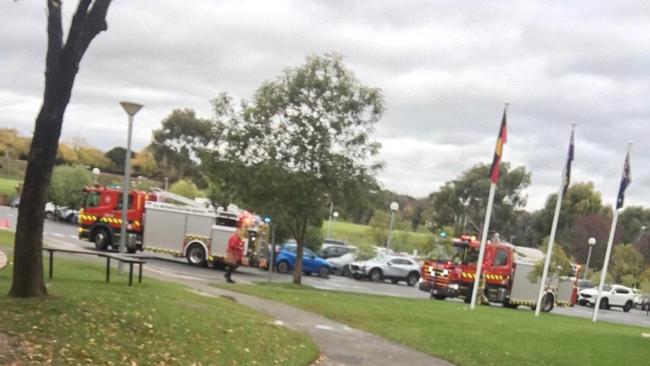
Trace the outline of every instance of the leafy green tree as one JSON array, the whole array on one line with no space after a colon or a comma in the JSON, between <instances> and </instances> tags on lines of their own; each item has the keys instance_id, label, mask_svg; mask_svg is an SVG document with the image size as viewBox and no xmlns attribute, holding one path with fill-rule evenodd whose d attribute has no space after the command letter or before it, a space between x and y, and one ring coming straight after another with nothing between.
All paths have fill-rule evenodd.
<instances>
[{"instance_id":1,"label":"leafy green tree","mask_svg":"<svg viewBox=\"0 0 650 366\"><path fill-rule=\"evenodd\" d=\"M590 261L590 267L595 269L602 268L611 226L611 218L601 213L596 213L577 217L570 232L569 236L571 240L565 244L565 249L568 254L579 262L584 263L587 258L589 247L588 242L589 238L594 237L597 241L592 250L592 255ZM621 226L617 224L614 240L615 243L620 243L623 234Z\"/></svg>"},{"instance_id":2,"label":"leafy green tree","mask_svg":"<svg viewBox=\"0 0 650 366\"><path fill-rule=\"evenodd\" d=\"M489 170L491 166L484 164L477 164L457 178L444 184L439 190L430 195L433 208L433 219L436 226L453 226L456 232L470 232L481 233L480 225L482 225L486 210L488 193L490 188ZM530 183L531 174L523 166L511 169L509 162L503 162L500 167L500 178L495 195L490 231L499 233L505 237L509 237L514 230L515 211L526 206L526 197L523 191Z\"/></svg>"},{"instance_id":3,"label":"leafy green tree","mask_svg":"<svg viewBox=\"0 0 650 366\"><path fill-rule=\"evenodd\" d=\"M369 159L378 152L379 145L369 138L383 111L383 99L379 90L362 85L345 65L339 55L309 56L303 65L287 69L276 79L264 83L256 92L251 102L241 104L240 110L235 109L227 96L223 94L214 102L216 124L212 132L212 145L220 147L208 152L210 164L205 166L214 180L219 180L222 187L237 187L236 196L248 206L259 212L271 213L276 224L286 225L298 244L294 283L300 284L302 272L302 255L307 229L311 226L320 227L330 201L343 202L346 191L339 189L345 184L371 174L376 166ZM220 167L225 169L216 173L212 168Z\"/></svg>"},{"instance_id":4,"label":"leafy green tree","mask_svg":"<svg viewBox=\"0 0 650 366\"><path fill-rule=\"evenodd\" d=\"M382 210L375 213L369 223L367 231L367 235L371 238L372 242L374 245L383 247L386 244L388 236L388 230L390 219L390 215L386 212Z\"/></svg>"},{"instance_id":5,"label":"leafy green tree","mask_svg":"<svg viewBox=\"0 0 650 366\"><path fill-rule=\"evenodd\" d=\"M204 197L204 195L197 187L192 181L186 180L180 180L171 185L169 189L170 192L180 195L187 198L193 199L199 197Z\"/></svg>"},{"instance_id":6,"label":"leafy green tree","mask_svg":"<svg viewBox=\"0 0 650 366\"><path fill-rule=\"evenodd\" d=\"M570 186L566 194L563 198L557 230L558 232L557 237L560 242L569 242L572 240L571 235L571 228L577 218L587 215L601 213L603 209L601 194L595 190L593 183L589 182L585 183L577 183ZM544 208L535 214L534 227L537 233L547 237L550 233L557 198L557 194L553 193L548 196Z\"/></svg>"},{"instance_id":7,"label":"leafy green tree","mask_svg":"<svg viewBox=\"0 0 650 366\"><path fill-rule=\"evenodd\" d=\"M622 226L624 230L623 239L622 237L623 242L633 244L642 239L643 236L647 234L650 229L650 210L640 206L628 206L620 213L619 222Z\"/></svg>"},{"instance_id":8,"label":"leafy green tree","mask_svg":"<svg viewBox=\"0 0 650 366\"><path fill-rule=\"evenodd\" d=\"M610 269L615 281L620 282L626 276L630 276L635 279L638 279L644 268L644 260L642 254L631 245L616 245L613 249Z\"/></svg>"},{"instance_id":9,"label":"leafy green tree","mask_svg":"<svg viewBox=\"0 0 650 366\"><path fill-rule=\"evenodd\" d=\"M195 159L197 159L197 150L204 147L208 142L211 134L212 124L209 120L198 118L194 110L190 109L174 109L172 113L163 120L161 128L153 131L153 140L149 148L157 160L165 171L165 175L177 178L182 179L188 175L196 165Z\"/></svg>"},{"instance_id":10,"label":"leafy green tree","mask_svg":"<svg viewBox=\"0 0 650 366\"><path fill-rule=\"evenodd\" d=\"M146 176L151 176L155 174L158 168L156 161L153 155L149 150L150 149L145 148L136 154L132 160L132 164L134 171L138 174L142 174Z\"/></svg>"},{"instance_id":11,"label":"leafy green tree","mask_svg":"<svg viewBox=\"0 0 650 366\"><path fill-rule=\"evenodd\" d=\"M93 183L90 171L81 165L69 166L64 165L55 167L47 193L48 195L48 200L59 206L66 206L72 208L79 208L83 195L83 188Z\"/></svg>"},{"instance_id":12,"label":"leafy green tree","mask_svg":"<svg viewBox=\"0 0 650 366\"><path fill-rule=\"evenodd\" d=\"M75 151L79 160L79 163L90 168L96 167L102 170L110 169L112 161L106 157L104 153L99 150L95 148L89 147L77 147Z\"/></svg>"},{"instance_id":13,"label":"leafy green tree","mask_svg":"<svg viewBox=\"0 0 650 366\"><path fill-rule=\"evenodd\" d=\"M76 153L72 148L65 144L60 143L58 147L57 154L56 162L60 164L74 164L79 163L79 159Z\"/></svg>"},{"instance_id":14,"label":"leafy green tree","mask_svg":"<svg viewBox=\"0 0 650 366\"><path fill-rule=\"evenodd\" d=\"M314 252L318 252L322 245L324 240L321 228L314 226L310 226L307 230L304 241L306 247L310 249Z\"/></svg>"},{"instance_id":15,"label":"leafy green tree","mask_svg":"<svg viewBox=\"0 0 650 366\"><path fill-rule=\"evenodd\" d=\"M124 172L124 166L126 153L126 149L118 146L113 148L107 152L106 152L105 156L112 162L112 167L115 172L122 173ZM131 157L132 159L135 153L131 152Z\"/></svg>"}]
</instances>

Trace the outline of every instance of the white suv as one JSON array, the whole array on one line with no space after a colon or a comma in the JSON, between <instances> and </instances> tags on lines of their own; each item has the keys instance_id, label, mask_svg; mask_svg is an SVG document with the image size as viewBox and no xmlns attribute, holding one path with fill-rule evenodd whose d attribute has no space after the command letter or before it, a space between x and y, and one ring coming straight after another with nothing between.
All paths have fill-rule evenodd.
<instances>
[{"instance_id":1,"label":"white suv","mask_svg":"<svg viewBox=\"0 0 650 366\"><path fill-rule=\"evenodd\" d=\"M634 307L634 294L631 288L620 285L604 285L601 295L600 308L603 309L608 309L612 307L621 307L624 312L628 312ZM585 289L579 292L578 302L582 305L588 305L595 306L595 304L598 292L598 288L596 286L595 288Z\"/></svg>"}]
</instances>

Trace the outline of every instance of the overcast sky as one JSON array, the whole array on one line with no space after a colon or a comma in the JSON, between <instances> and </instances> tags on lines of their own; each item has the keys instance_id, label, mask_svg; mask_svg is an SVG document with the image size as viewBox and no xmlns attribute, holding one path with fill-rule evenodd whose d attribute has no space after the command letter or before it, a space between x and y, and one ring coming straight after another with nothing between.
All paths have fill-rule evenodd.
<instances>
[{"instance_id":1,"label":"overcast sky","mask_svg":"<svg viewBox=\"0 0 650 366\"><path fill-rule=\"evenodd\" d=\"M573 181L593 181L609 205L615 201L627 141L635 142L631 158L632 178L625 205L650 205L650 77L650 1L583 1L561 2L537 1L310 1L114 0L108 15L109 30L95 39L82 63L65 119L62 139L83 138L103 151L126 142L126 117L117 100L134 100L146 106L136 117L134 149L139 150L149 143L152 131L173 108L190 107L206 118L210 116L209 100L224 90L247 100L262 81L275 78L284 67L301 65L306 55L338 52L364 85L382 88L387 109L374 136L384 145L380 157L388 165L379 177L385 188L419 197L430 193L477 162L490 163L504 101L510 102L505 159L532 171L528 209L540 208L548 194L558 189L572 121L577 125ZM23 0L16 2L0 1L0 126L18 128L24 135L30 134L42 97L46 28L45 1ZM67 0L63 8L67 25L77 1Z\"/></svg>"}]
</instances>

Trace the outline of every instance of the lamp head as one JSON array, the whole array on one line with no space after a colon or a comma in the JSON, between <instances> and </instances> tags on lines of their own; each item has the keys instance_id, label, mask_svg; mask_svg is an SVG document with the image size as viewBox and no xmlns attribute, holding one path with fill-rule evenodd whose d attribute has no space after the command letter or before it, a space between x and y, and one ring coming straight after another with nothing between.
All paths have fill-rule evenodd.
<instances>
[{"instance_id":1,"label":"lamp head","mask_svg":"<svg viewBox=\"0 0 650 366\"><path fill-rule=\"evenodd\" d=\"M594 237L590 237L588 240L588 244L591 246L595 245L597 241L596 240Z\"/></svg>"},{"instance_id":2,"label":"lamp head","mask_svg":"<svg viewBox=\"0 0 650 366\"><path fill-rule=\"evenodd\" d=\"M136 114L143 106L143 105L137 103L125 101L120 101L120 104L128 115L132 116Z\"/></svg>"},{"instance_id":3,"label":"lamp head","mask_svg":"<svg viewBox=\"0 0 650 366\"><path fill-rule=\"evenodd\" d=\"M391 211L398 211L399 209L399 204L396 202L392 202L389 207Z\"/></svg>"}]
</instances>

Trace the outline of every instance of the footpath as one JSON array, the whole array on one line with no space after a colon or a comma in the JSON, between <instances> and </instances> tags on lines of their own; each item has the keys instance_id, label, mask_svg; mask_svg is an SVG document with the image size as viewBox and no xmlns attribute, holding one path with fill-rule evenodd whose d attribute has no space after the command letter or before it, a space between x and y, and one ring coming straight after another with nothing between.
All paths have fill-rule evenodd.
<instances>
[{"instance_id":1,"label":"footpath","mask_svg":"<svg viewBox=\"0 0 650 366\"><path fill-rule=\"evenodd\" d=\"M407 347L366 332L352 328L319 315L284 304L212 286L204 281L191 281L176 277L171 277L161 273L148 273L150 276L160 280L182 284L192 291L207 296L218 296L227 298L276 319L276 324L286 326L295 330L307 333L320 348L326 358L318 365L329 366L350 366L355 365L366 366L394 366L398 365L421 366L452 366L453 364L433 357Z\"/></svg>"}]
</instances>

